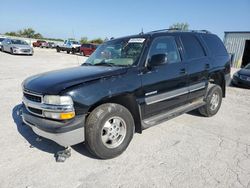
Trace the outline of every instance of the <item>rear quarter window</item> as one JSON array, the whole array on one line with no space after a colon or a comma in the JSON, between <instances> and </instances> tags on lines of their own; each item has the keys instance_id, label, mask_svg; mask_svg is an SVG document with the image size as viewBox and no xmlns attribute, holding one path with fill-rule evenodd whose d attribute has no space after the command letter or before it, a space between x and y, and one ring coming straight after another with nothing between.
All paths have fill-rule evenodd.
<instances>
[{"instance_id":1,"label":"rear quarter window","mask_svg":"<svg viewBox=\"0 0 250 188\"><path fill-rule=\"evenodd\" d=\"M204 40L207 46L212 54L212 55L217 56L223 56L227 55L227 51L222 41L215 35L203 35L202 37Z\"/></svg>"},{"instance_id":2,"label":"rear quarter window","mask_svg":"<svg viewBox=\"0 0 250 188\"><path fill-rule=\"evenodd\" d=\"M201 58L205 56L206 56L206 55L202 46L201 45L201 44L195 36L191 35L183 35L182 37L181 35L181 40L185 50L185 53L188 59L192 59Z\"/></svg>"}]
</instances>

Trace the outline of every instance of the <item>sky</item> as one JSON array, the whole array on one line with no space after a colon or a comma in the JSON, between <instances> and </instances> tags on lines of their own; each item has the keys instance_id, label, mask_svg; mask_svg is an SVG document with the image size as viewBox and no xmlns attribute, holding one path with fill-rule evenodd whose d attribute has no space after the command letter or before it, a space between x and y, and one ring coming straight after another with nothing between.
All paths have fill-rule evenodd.
<instances>
[{"instance_id":1,"label":"sky","mask_svg":"<svg viewBox=\"0 0 250 188\"><path fill-rule=\"evenodd\" d=\"M118 37L140 33L143 27L144 32L160 29L164 29L175 23L180 22L188 23L190 29L200 30L204 29L208 30L222 38L224 35L224 31L250 31L250 0L182 0L119 0L70 0L14 0L8 1L0 0L0 33L15 31L26 28L31 27L37 32L41 33L44 37L59 38L74 38L79 39L82 37L87 37L90 39L101 37L102 38Z\"/></svg>"}]
</instances>

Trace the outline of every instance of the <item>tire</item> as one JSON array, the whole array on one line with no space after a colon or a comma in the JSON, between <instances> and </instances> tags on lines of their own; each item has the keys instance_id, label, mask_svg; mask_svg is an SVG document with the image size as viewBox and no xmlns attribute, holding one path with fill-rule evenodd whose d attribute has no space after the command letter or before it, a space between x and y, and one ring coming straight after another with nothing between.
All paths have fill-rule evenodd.
<instances>
[{"instance_id":1,"label":"tire","mask_svg":"<svg viewBox=\"0 0 250 188\"><path fill-rule=\"evenodd\" d=\"M72 50L72 54L75 54L76 51L73 47Z\"/></svg>"},{"instance_id":2,"label":"tire","mask_svg":"<svg viewBox=\"0 0 250 188\"><path fill-rule=\"evenodd\" d=\"M67 54L71 53L69 52L71 51L67 50Z\"/></svg>"},{"instance_id":3,"label":"tire","mask_svg":"<svg viewBox=\"0 0 250 188\"><path fill-rule=\"evenodd\" d=\"M105 104L101 105L92 111L90 115L88 116L85 128L85 143L89 151L94 155L99 158L104 159L108 159L113 158L119 155L125 151L133 137L134 131L134 120L129 110L122 106L118 104L110 103ZM114 139L112 145L111 139ZM119 136L116 135L119 134Z\"/></svg>"},{"instance_id":4,"label":"tire","mask_svg":"<svg viewBox=\"0 0 250 188\"><path fill-rule=\"evenodd\" d=\"M56 51L59 52L60 52L60 48L58 47L56 47Z\"/></svg>"},{"instance_id":5,"label":"tire","mask_svg":"<svg viewBox=\"0 0 250 188\"><path fill-rule=\"evenodd\" d=\"M205 99L206 105L203 106L198 109L199 113L204 116L206 117L210 117L216 114L220 108L222 101L222 90L220 86L218 85L212 84L212 85L208 87L208 91Z\"/></svg>"},{"instance_id":6,"label":"tire","mask_svg":"<svg viewBox=\"0 0 250 188\"><path fill-rule=\"evenodd\" d=\"M14 49L10 48L10 52L13 56L14 52L13 54L13 50Z\"/></svg>"}]
</instances>

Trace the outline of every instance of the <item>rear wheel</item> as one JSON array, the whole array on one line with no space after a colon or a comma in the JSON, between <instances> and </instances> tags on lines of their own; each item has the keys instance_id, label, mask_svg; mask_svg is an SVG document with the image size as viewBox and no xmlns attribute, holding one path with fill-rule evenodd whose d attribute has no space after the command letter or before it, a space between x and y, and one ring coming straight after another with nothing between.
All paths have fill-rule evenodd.
<instances>
[{"instance_id":1,"label":"rear wheel","mask_svg":"<svg viewBox=\"0 0 250 188\"><path fill-rule=\"evenodd\" d=\"M208 88L208 92L206 97L205 99L206 105L203 106L198 109L199 113L207 117L210 117L216 114L220 108L222 100L222 90L220 86L218 85L213 84Z\"/></svg>"},{"instance_id":2,"label":"rear wheel","mask_svg":"<svg viewBox=\"0 0 250 188\"><path fill-rule=\"evenodd\" d=\"M69 52L71 51L67 50L67 54L71 53Z\"/></svg>"},{"instance_id":3,"label":"rear wheel","mask_svg":"<svg viewBox=\"0 0 250 188\"><path fill-rule=\"evenodd\" d=\"M60 48L58 47L56 47L56 51L59 52L60 52Z\"/></svg>"},{"instance_id":4,"label":"rear wheel","mask_svg":"<svg viewBox=\"0 0 250 188\"><path fill-rule=\"evenodd\" d=\"M132 116L130 112L124 107L118 104L111 103L107 103L100 106L93 110L89 116L86 123L85 130L85 143L90 152L96 156L103 159L107 159L115 157L119 155L124 151L125 151L133 137L134 131L134 121Z\"/></svg>"},{"instance_id":5,"label":"rear wheel","mask_svg":"<svg viewBox=\"0 0 250 188\"><path fill-rule=\"evenodd\" d=\"M72 54L75 54L76 51L73 47L72 50Z\"/></svg>"}]
</instances>

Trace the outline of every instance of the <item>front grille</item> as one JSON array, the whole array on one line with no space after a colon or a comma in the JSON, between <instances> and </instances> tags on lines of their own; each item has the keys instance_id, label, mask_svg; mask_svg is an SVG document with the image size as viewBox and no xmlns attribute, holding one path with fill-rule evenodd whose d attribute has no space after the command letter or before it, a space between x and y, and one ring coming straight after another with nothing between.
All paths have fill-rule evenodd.
<instances>
[{"instance_id":1,"label":"front grille","mask_svg":"<svg viewBox=\"0 0 250 188\"><path fill-rule=\"evenodd\" d=\"M42 97L40 96L35 95L28 93L24 92L23 94L25 98L31 101L41 103L42 101Z\"/></svg>"},{"instance_id":2,"label":"front grille","mask_svg":"<svg viewBox=\"0 0 250 188\"><path fill-rule=\"evenodd\" d=\"M42 110L30 107L28 107L28 110L33 113L40 115L42 115L42 113L43 115Z\"/></svg>"},{"instance_id":3,"label":"front grille","mask_svg":"<svg viewBox=\"0 0 250 188\"><path fill-rule=\"evenodd\" d=\"M22 52L30 52L30 49L21 49Z\"/></svg>"}]
</instances>

